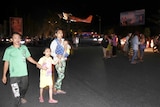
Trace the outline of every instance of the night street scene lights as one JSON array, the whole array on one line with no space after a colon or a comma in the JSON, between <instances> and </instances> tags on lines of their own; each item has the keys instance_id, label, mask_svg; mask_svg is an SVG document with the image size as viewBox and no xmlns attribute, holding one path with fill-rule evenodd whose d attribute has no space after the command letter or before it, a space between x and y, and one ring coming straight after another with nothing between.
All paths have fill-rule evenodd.
<instances>
[{"instance_id":1,"label":"night street scene lights","mask_svg":"<svg viewBox=\"0 0 160 107\"><path fill-rule=\"evenodd\" d=\"M52 26L58 22L56 20L53 24L49 19L48 23L52 25Z\"/></svg>"}]
</instances>

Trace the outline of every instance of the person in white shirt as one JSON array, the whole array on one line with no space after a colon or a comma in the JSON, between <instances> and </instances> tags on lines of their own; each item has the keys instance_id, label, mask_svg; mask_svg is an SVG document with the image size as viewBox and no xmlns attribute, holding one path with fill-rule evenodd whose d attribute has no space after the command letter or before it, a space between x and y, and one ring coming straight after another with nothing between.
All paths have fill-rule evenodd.
<instances>
[{"instance_id":1,"label":"person in white shirt","mask_svg":"<svg viewBox=\"0 0 160 107\"><path fill-rule=\"evenodd\" d=\"M140 41L139 40L139 32L135 32L134 36L131 41L132 49L133 47L133 55L131 60L131 64L136 64L137 62L136 63L136 58L138 58L138 53Z\"/></svg>"},{"instance_id":2,"label":"person in white shirt","mask_svg":"<svg viewBox=\"0 0 160 107\"><path fill-rule=\"evenodd\" d=\"M57 60L57 59L61 61L59 63L55 65L55 68L57 72L58 76L56 82L55 80L54 90L54 94L66 94L66 92L62 90L62 82L65 76L66 61L67 59L68 58L64 57L65 50L64 45L63 30L61 29L57 29L55 32L55 34L56 38L51 42L50 46L51 52L51 56L55 59L53 60Z\"/></svg>"}]
</instances>

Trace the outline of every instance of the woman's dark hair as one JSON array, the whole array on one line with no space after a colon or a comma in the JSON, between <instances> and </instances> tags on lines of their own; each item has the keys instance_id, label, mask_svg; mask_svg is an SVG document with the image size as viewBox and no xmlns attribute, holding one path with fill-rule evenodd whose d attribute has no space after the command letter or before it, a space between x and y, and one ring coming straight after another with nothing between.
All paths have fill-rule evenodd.
<instances>
[{"instance_id":1,"label":"woman's dark hair","mask_svg":"<svg viewBox=\"0 0 160 107\"><path fill-rule=\"evenodd\" d=\"M64 31L63 30L62 28L58 28L55 30L55 34L56 33L60 30Z\"/></svg>"}]
</instances>

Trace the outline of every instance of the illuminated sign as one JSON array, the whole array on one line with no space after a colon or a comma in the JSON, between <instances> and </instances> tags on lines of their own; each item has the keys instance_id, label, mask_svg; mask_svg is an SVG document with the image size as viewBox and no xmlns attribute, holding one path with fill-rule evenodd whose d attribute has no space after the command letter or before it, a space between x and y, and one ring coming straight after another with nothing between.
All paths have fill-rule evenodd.
<instances>
[{"instance_id":1,"label":"illuminated sign","mask_svg":"<svg viewBox=\"0 0 160 107\"><path fill-rule=\"evenodd\" d=\"M145 9L140 9L142 10L129 11L125 12L121 12L120 15L120 26L125 26L140 25L144 25L145 23Z\"/></svg>"}]
</instances>

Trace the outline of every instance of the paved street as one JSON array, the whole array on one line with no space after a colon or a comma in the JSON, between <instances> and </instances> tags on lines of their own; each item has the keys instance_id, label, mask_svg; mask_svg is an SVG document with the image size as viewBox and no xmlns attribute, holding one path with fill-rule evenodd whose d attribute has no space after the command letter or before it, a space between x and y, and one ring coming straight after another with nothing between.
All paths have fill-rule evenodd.
<instances>
[{"instance_id":1,"label":"paved street","mask_svg":"<svg viewBox=\"0 0 160 107\"><path fill-rule=\"evenodd\" d=\"M119 51L117 57L112 58L103 60L102 56L103 58L102 50L100 46L90 46L86 47L79 47L78 49L74 49L72 54L69 58L67 65L66 72L66 76L63 82L63 89L68 93L64 95L54 95L55 99L59 100L59 104L48 104L48 89L46 89L44 93L45 97L44 100L46 101L43 103L39 103L38 99L39 95L39 70L32 64L28 63L29 75L29 88L25 98L29 101L21 107L160 107L160 54L146 51L144 58L144 62L140 63L134 65L129 62L126 56L125 56ZM12 103L12 96L11 89L8 82L8 85L4 85L0 81L0 107L11 107ZM33 57L37 60L42 56L42 47L29 47ZM2 57L5 48L0 47L0 57L2 61ZM0 60L0 66L1 70L0 77L2 77L3 64Z\"/></svg>"}]
</instances>

